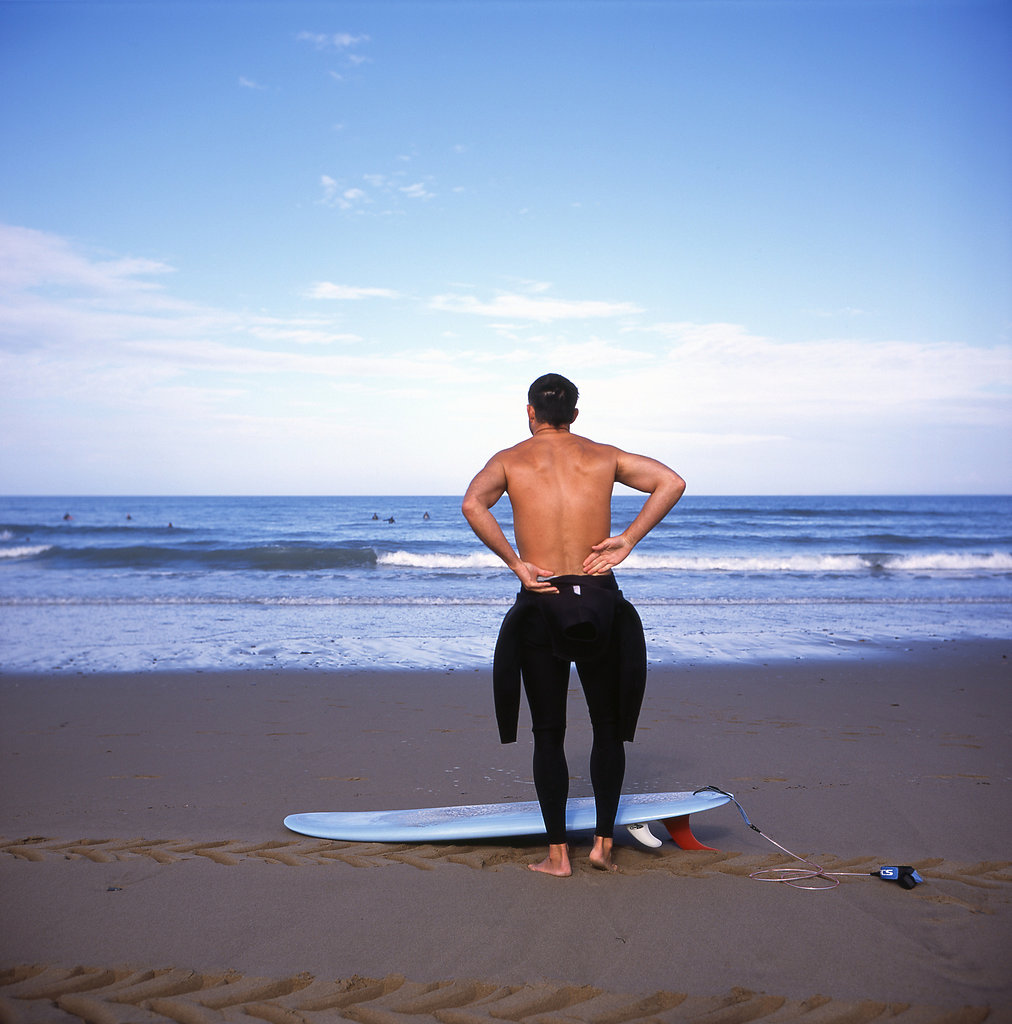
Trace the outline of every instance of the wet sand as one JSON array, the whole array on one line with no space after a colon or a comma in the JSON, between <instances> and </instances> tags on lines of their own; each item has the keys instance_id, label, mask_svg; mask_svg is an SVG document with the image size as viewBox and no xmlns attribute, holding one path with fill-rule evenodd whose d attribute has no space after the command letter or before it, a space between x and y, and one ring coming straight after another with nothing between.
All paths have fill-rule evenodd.
<instances>
[{"instance_id":1,"label":"wet sand","mask_svg":"<svg viewBox=\"0 0 1012 1024\"><path fill-rule=\"evenodd\" d=\"M646 850L619 829L615 876L589 868L590 835L573 836L574 877L559 880L525 870L544 853L536 839L414 845L328 842L288 833L281 820L293 811L374 809L534 799L525 718L519 744L498 744L488 671L0 676L0 882L4 905L0 955L0 1021L317 1020L476 1022L480 1020L671 1021L1012 1021L1010 761L1010 646L1003 642L939 642L855 651L848 657L652 668L637 740L628 749L627 792L692 790L711 783L734 793L763 834L838 876L839 887L816 893L748 877L760 869L798 865L745 823L731 804L693 818L697 837L718 851ZM573 796L588 794L589 727L578 686L572 693L568 748ZM926 882L909 891L866 873L886 864L914 864Z\"/></svg>"}]
</instances>

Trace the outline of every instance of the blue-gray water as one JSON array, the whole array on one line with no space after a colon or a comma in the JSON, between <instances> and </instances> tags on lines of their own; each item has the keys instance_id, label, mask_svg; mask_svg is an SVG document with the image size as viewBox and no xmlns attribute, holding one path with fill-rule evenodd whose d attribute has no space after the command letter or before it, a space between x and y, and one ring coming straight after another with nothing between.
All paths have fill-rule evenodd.
<instances>
[{"instance_id":1,"label":"blue-gray water","mask_svg":"<svg viewBox=\"0 0 1012 1024\"><path fill-rule=\"evenodd\" d=\"M0 670L29 672L259 667L468 668L488 664L498 624L516 589L516 580L474 537L460 514L458 497L310 498L14 498L0 498ZM617 570L620 585L644 618L651 662L847 655L869 642L1009 636L1012 605L1012 497L703 497L688 495ZM638 509L639 497L621 494L614 499L614 529L621 529ZM509 505L505 498L496 509L509 533Z\"/></svg>"}]
</instances>

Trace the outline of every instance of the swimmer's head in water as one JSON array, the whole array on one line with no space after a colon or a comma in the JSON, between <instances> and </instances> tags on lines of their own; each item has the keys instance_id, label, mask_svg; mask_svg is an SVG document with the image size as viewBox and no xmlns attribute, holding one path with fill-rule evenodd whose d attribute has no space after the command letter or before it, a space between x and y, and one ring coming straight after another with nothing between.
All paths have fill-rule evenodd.
<instances>
[{"instance_id":1,"label":"swimmer's head in water","mask_svg":"<svg viewBox=\"0 0 1012 1024\"><path fill-rule=\"evenodd\" d=\"M542 376L533 382L528 391L528 403L533 407L536 421L557 427L571 424L575 418L577 402L579 395L577 387L565 377L553 372Z\"/></svg>"}]
</instances>

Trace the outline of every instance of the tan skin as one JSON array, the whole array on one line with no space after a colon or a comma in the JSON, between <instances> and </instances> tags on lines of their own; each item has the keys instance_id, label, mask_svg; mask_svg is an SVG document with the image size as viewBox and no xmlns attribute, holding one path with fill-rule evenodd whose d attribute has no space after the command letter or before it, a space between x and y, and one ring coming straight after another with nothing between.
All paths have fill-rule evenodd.
<instances>
[{"instance_id":1,"label":"tan skin","mask_svg":"<svg viewBox=\"0 0 1012 1024\"><path fill-rule=\"evenodd\" d=\"M548 578L557 575L605 575L624 560L641 539L664 518L685 491L685 481L661 462L572 434L569 425L555 426L538 421L532 406L526 408L532 437L493 456L468 486L461 510L477 536L515 573L525 589L545 593L558 593ZM616 481L649 495L637 516L620 534L611 535L611 494ZM565 877L572 873L567 844L550 844L547 858L530 866L531 870ZM513 511L516 549L511 545L490 509L508 492ZM601 870L613 870L611 837L596 836L589 861Z\"/></svg>"}]
</instances>

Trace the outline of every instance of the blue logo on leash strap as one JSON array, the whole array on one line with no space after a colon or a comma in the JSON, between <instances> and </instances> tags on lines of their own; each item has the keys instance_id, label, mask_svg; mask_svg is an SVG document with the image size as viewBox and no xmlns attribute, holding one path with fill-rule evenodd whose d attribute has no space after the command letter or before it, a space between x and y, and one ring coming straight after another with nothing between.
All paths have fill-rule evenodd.
<instances>
[{"instance_id":1,"label":"blue logo on leash strap","mask_svg":"<svg viewBox=\"0 0 1012 1024\"><path fill-rule=\"evenodd\" d=\"M885 880L896 881L903 888L908 890L912 889L918 884L924 881L914 867L906 865L898 866L882 866L876 871L871 872L872 876L877 876Z\"/></svg>"}]
</instances>

